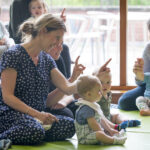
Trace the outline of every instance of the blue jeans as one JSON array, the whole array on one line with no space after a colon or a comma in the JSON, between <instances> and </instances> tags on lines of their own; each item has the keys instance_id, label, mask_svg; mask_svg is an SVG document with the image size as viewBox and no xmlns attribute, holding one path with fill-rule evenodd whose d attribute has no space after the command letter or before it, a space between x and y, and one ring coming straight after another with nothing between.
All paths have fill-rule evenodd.
<instances>
[{"instance_id":1,"label":"blue jeans","mask_svg":"<svg viewBox=\"0 0 150 150\"><path fill-rule=\"evenodd\" d=\"M145 88L145 84L141 85L137 87L134 89L130 90L122 95L119 99L118 104L118 108L124 110L138 110L137 106L136 105L136 98L140 96L144 96Z\"/></svg>"}]
</instances>

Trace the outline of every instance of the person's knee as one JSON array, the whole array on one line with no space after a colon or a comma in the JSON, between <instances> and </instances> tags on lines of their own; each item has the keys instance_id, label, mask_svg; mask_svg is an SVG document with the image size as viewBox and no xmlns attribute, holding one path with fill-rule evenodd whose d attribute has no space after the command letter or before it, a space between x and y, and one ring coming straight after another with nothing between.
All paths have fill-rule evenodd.
<instances>
[{"instance_id":1,"label":"person's knee","mask_svg":"<svg viewBox=\"0 0 150 150\"><path fill-rule=\"evenodd\" d=\"M37 144L43 141L45 135L45 131L44 130L40 124L39 125L35 123L30 123L32 124L24 124L23 126L19 126L16 131L16 134L18 131L18 137L20 138L16 139L15 136L11 139L14 144Z\"/></svg>"},{"instance_id":2,"label":"person's knee","mask_svg":"<svg viewBox=\"0 0 150 150\"><path fill-rule=\"evenodd\" d=\"M137 110L137 108L135 102L137 97L142 96L143 96L145 89L145 84L142 85L137 87L137 88L130 90L122 95L119 99L118 103L118 107L119 109L128 110Z\"/></svg>"},{"instance_id":3,"label":"person's knee","mask_svg":"<svg viewBox=\"0 0 150 150\"><path fill-rule=\"evenodd\" d=\"M44 139L45 135L45 131L43 127L41 125L38 125L34 126L30 128L30 132L28 133L30 133L28 137L32 142L32 144L36 144L40 142Z\"/></svg>"},{"instance_id":4,"label":"person's knee","mask_svg":"<svg viewBox=\"0 0 150 150\"><path fill-rule=\"evenodd\" d=\"M127 110L129 105L129 102L127 101L130 101L130 96L129 95L125 93L126 94L124 94L119 98L118 103L118 108L120 109Z\"/></svg>"}]
</instances>

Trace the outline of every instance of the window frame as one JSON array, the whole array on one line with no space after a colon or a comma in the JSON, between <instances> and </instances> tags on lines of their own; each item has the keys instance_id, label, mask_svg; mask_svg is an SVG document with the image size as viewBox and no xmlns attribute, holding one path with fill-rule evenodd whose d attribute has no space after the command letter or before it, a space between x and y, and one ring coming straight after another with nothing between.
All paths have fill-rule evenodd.
<instances>
[{"instance_id":1,"label":"window frame","mask_svg":"<svg viewBox=\"0 0 150 150\"><path fill-rule=\"evenodd\" d=\"M127 0L120 0L120 86L112 86L112 90L129 90L134 88L137 86L127 86L127 60L126 62L127 58L127 19L128 5Z\"/></svg>"}]
</instances>

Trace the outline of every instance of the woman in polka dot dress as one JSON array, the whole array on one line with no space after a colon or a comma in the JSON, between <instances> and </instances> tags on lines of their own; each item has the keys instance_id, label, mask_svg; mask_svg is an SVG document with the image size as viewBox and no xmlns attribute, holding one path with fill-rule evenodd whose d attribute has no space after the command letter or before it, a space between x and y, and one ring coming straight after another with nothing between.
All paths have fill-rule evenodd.
<instances>
[{"instance_id":1,"label":"woman in polka dot dress","mask_svg":"<svg viewBox=\"0 0 150 150\"><path fill-rule=\"evenodd\" d=\"M11 48L3 54L1 64L1 78L2 88L0 98L0 139L4 139L8 138L12 140L13 144L35 144L40 142L44 140L49 141L64 140L73 136L75 132L74 123L73 119L64 116L56 115L55 116L50 113L45 111L48 106L49 101L61 91L69 95L75 93L76 93L76 83L69 83L65 78L58 70L54 61L47 53L55 46L62 44L64 32L67 30L62 20L53 16L49 14L44 14L38 18L35 22L29 21L24 22L20 27L20 31L26 35L24 41L24 43L16 45ZM49 94L48 93L50 80L59 88ZM40 122L35 119L36 118L44 124L52 124L52 127L48 130L45 131Z\"/></svg>"}]
</instances>

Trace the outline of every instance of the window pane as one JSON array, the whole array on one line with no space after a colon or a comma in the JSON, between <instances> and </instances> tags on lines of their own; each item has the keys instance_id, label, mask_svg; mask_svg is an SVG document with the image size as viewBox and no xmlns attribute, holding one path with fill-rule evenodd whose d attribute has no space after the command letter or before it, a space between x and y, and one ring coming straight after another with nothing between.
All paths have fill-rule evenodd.
<instances>
[{"instance_id":1,"label":"window pane","mask_svg":"<svg viewBox=\"0 0 150 150\"><path fill-rule=\"evenodd\" d=\"M147 10L146 7L143 6L146 2L150 4L150 2L142 0L137 2L137 1L132 2L134 1L129 0L128 3L129 4L128 9L128 36L127 53L127 84L130 85L135 85L135 81L134 78L135 76L133 72L133 66L136 59L136 58L140 57L138 58L142 57L142 54L145 46L148 41L148 34L147 25L147 21L150 17L150 13L145 10ZM139 8L138 5L141 5ZM132 4L132 8L131 6Z\"/></svg>"},{"instance_id":2,"label":"window pane","mask_svg":"<svg viewBox=\"0 0 150 150\"><path fill-rule=\"evenodd\" d=\"M95 68L100 66L104 64L110 57L112 60L109 66L111 68L112 76L112 85L119 85L120 73L120 67L119 62L120 64L119 42L120 44L119 35L119 0L108 0L110 1L102 0L92 0L94 1L89 0L85 1L86 0L71 0L73 1L62 0L60 1L56 0L54 1L52 0L47 2L50 5L52 13L60 12L65 6L67 19L66 23L67 27L67 32L64 39L64 43L69 46L72 60L74 61L79 54L80 56L80 62L86 66L86 70L85 73L91 73ZM60 5L61 3L61 8L55 7Z\"/></svg>"}]
</instances>

